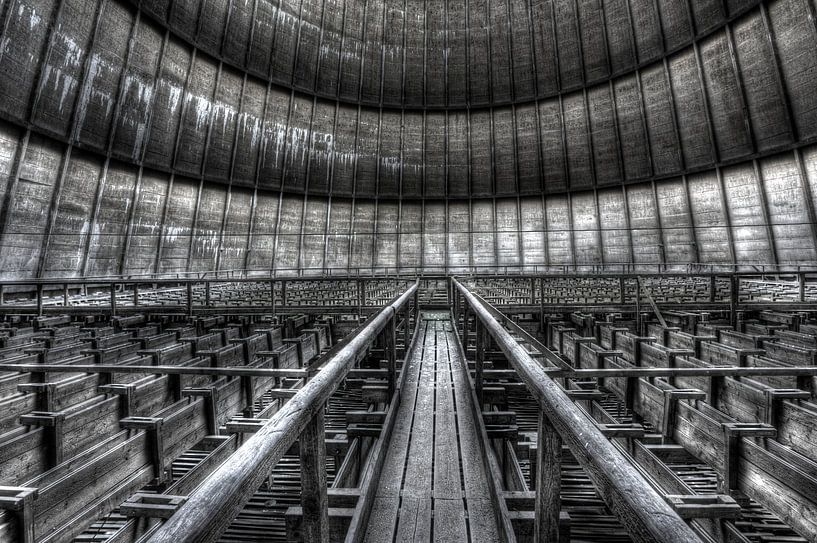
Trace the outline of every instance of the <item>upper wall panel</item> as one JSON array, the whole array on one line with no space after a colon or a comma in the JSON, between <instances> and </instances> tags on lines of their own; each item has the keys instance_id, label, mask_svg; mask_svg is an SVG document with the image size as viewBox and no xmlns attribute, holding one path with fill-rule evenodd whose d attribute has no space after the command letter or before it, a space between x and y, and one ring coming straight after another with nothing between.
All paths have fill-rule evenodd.
<instances>
[{"instance_id":1,"label":"upper wall panel","mask_svg":"<svg viewBox=\"0 0 817 543\"><path fill-rule=\"evenodd\" d=\"M692 42L755 5L756 1L725 4L708 0L483 0L432 2L421 0L210 0L191 1L142 0L142 8L152 18L212 56L272 82L312 94L370 105L404 106L434 108L473 106L525 101L579 88L653 61Z\"/></svg>"},{"instance_id":2,"label":"upper wall panel","mask_svg":"<svg viewBox=\"0 0 817 543\"><path fill-rule=\"evenodd\" d=\"M392 198L432 198L554 193L689 174L775 152L817 139L817 111L813 97L817 84L817 36L813 0L778 0L758 5L747 1L727 14L720 3L640 0L577 1L472 0L431 5L413 0L342 1L288 0L215 0L131 3L127 0L8 0L0 14L0 115L34 131L119 160L205 181L299 193Z\"/></svg>"}]
</instances>

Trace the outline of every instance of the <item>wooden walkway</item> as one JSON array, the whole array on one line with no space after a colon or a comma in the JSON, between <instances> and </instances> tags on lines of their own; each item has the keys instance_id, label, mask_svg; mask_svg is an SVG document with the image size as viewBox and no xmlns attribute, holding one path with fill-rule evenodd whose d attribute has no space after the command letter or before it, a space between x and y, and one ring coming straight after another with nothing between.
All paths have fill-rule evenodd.
<instances>
[{"instance_id":1,"label":"wooden walkway","mask_svg":"<svg viewBox=\"0 0 817 543\"><path fill-rule=\"evenodd\" d=\"M415 348L403 371L407 372L392 434L366 534L366 541L374 542L397 541L499 541L498 529L489 494L489 486L478 441L479 437L471 409L472 398L464 369L464 361L447 312L424 312Z\"/></svg>"}]
</instances>

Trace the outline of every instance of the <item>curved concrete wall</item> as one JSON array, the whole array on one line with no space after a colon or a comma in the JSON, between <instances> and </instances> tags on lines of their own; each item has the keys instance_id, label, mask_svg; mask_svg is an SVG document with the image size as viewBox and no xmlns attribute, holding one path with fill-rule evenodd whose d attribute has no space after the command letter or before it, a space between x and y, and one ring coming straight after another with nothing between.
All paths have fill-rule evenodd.
<instances>
[{"instance_id":1,"label":"curved concrete wall","mask_svg":"<svg viewBox=\"0 0 817 543\"><path fill-rule=\"evenodd\" d=\"M126 0L0 0L0 114L7 122L2 125L0 215L0 269L5 277L113 274L179 270L298 268L308 273L355 268L446 268L628 262L799 263L814 263L813 143L817 141L817 0L736 1L688 0L474 0L431 3L414 0L206 0L130 2Z\"/></svg>"}]
</instances>

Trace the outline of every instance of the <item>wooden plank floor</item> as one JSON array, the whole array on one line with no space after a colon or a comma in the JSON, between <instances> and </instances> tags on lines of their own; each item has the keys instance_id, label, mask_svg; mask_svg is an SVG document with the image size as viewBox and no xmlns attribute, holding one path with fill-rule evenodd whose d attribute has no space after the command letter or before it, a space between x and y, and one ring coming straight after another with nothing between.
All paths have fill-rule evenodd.
<instances>
[{"instance_id":1,"label":"wooden plank floor","mask_svg":"<svg viewBox=\"0 0 817 543\"><path fill-rule=\"evenodd\" d=\"M460 372L464 359L458 348L448 312L424 312L419 331L418 344L403 370L407 372L404 387L367 531L365 541L376 542L407 541L498 541L499 537L488 491L489 486L477 440L478 436L470 408L471 397L467 383Z\"/></svg>"}]
</instances>

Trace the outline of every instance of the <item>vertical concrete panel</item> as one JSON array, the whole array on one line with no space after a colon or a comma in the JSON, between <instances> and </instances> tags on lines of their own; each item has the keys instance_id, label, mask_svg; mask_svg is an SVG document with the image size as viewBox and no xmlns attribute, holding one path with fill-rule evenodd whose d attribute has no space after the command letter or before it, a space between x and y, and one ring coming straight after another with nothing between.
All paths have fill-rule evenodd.
<instances>
[{"instance_id":1,"label":"vertical concrete panel","mask_svg":"<svg viewBox=\"0 0 817 543\"><path fill-rule=\"evenodd\" d=\"M39 62L48 36L49 26L57 3L52 0L12 0L7 10L7 17L0 47L0 72L3 76L0 80L0 110L5 116L25 122L36 79L40 70Z\"/></svg>"},{"instance_id":2,"label":"vertical concrete panel","mask_svg":"<svg viewBox=\"0 0 817 543\"><path fill-rule=\"evenodd\" d=\"M220 53L230 0L206 0L201 5L199 17L199 29L197 37L197 42L201 48L209 52Z\"/></svg>"},{"instance_id":3,"label":"vertical concrete panel","mask_svg":"<svg viewBox=\"0 0 817 543\"><path fill-rule=\"evenodd\" d=\"M242 88L243 82L241 77L235 72L224 67L216 90L212 116L212 124L204 173L207 178L225 181L230 177L237 119L241 102Z\"/></svg>"},{"instance_id":4,"label":"vertical concrete panel","mask_svg":"<svg viewBox=\"0 0 817 543\"><path fill-rule=\"evenodd\" d=\"M680 264L697 261L696 249L694 245L694 234L692 227L689 204L686 191L682 179L676 178L656 184L658 210L665 248L664 255L664 261L669 264L676 263ZM685 271L684 267L678 267L677 271Z\"/></svg>"},{"instance_id":5,"label":"vertical concrete panel","mask_svg":"<svg viewBox=\"0 0 817 543\"><path fill-rule=\"evenodd\" d=\"M694 175L688 177L688 188L690 203L690 207L695 228L695 238L697 242L698 258L701 263L728 263L732 261L727 224L727 211L723 207L723 199L718 178L714 172Z\"/></svg>"},{"instance_id":6,"label":"vertical concrete panel","mask_svg":"<svg viewBox=\"0 0 817 543\"><path fill-rule=\"evenodd\" d=\"M518 193L516 178L516 167L517 161L515 153L515 131L513 110L508 107L494 109L493 119L495 190L498 195L510 195Z\"/></svg>"},{"instance_id":7,"label":"vertical concrete panel","mask_svg":"<svg viewBox=\"0 0 817 543\"><path fill-rule=\"evenodd\" d=\"M571 224L567 197L559 195L546 198L546 218L548 261L550 265L569 265L573 263L573 258Z\"/></svg>"},{"instance_id":8,"label":"vertical concrete panel","mask_svg":"<svg viewBox=\"0 0 817 543\"><path fill-rule=\"evenodd\" d=\"M83 77L83 67L90 44L98 3L94 0L67 0L62 3L56 23L52 31L49 46L37 92L36 106L32 114L32 121L36 126L54 134L66 136L70 128L70 122L79 85Z\"/></svg>"},{"instance_id":9,"label":"vertical concrete panel","mask_svg":"<svg viewBox=\"0 0 817 543\"><path fill-rule=\"evenodd\" d=\"M713 126L717 143L718 155L721 160L728 160L751 153L751 141L744 119L744 113L737 80L733 67L731 55L725 34L719 33L700 44L700 52Z\"/></svg>"},{"instance_id":10,"label":"vertical concrete panel","mask_svg":"<svg viewBox=\"0 0 817 543\"><path fill-rule=\"evenodd\" d=\"M697 61L693 51L688 49L670 59L669 65L670 75L674 92L675 105L684 161L687 168L693 168L713 163L714 159L707 118L707 114L703 99L701 83L698 73Z\"/></svg>"},{"instance_id":11,"label":"vertical concrete panel","mask_svg":"<svg viewBox=\"0 0 817 543\"><path fill-rule=\"evenodd\" d=\"M554 22L552 0L530 0L534 40L533 44L536 63L537 87L539 96L548 95L558 90L558 64L556 49L556 40L553 28Z\"/></svg>"},{"instance_id":12,"label":"vertical concrete panel","mask_svg":"<svg viewBox=\"0 0 817 543\"><path fill-rule=\"evenodd\" d=\"M614 105L608 85L600 85L589 90L587 94L589 109L590 132L593 151L593 159L596 184L601 185L616 183L621 181L618 141L614 113Z\"/></svg>"},{"instance_id":13,"label":"vertical concrete panel","mask_svg":"<svg viewBox=\"0 0 817 543\"><path fill-rule=\"evenodd\" d=\"M119 95L120 78L127 59L128 47L134 21L134 15L128 7L114 2L106 2L100 16L96 37L87 64L87 70L79 94L75 113L76 135L78 141L99 150L107 150L109 131Z\"/></svg>"},{"instance_id":14,"label":"vertical concrete panel","mask_svg":"<svg viewBox=\"0 0 817 543\"><path fill-rule=\"evenodd\" d=\"M107 276L120 274L134 192L138 172L128 165L112 162L108 166L107 175L101 180L102 188L97 206L89 248L87 269L85 273L90 276Z\"/></svg>"},{"instance_id":15,"label":"vertical concrete panel","mask_svg":"<svg viewBox=\"0 0 817 543\"><path fill-rule=\"evenodd\" d=\"M359 197L372 197L376 195L377 191L378 165L378 139L380 130L379 123L379 110L362 109L360 114L356 152L357 164L357 180L354 194Z\"/></svg>"},{"instance_id":16,"label":"vertical concrete panel","mask_svg":"<svg viewBox=\"0 0 817 543\"><path fill-rule=\"evenodd\" d=\"M264 115L264 107L266 88L256 80L248 78L244 85L242 105L237 124L237 137L234 151L235 155L232 174L233 183L246 186L254 186L256 181L258 161L262 138L262 123Z\"/></svg>"},{"instance_id":17,"label":"vertical concrete panel","mask_svg":"<svg viewBox=\"0 0 817 543\"><path fill-rule=\"evenodd\" d=\"M250 221L252 210L253 191L247 189L231 188L230 201L225 221L220 250L219 265L219 270L235 270L244 268L247 246L248 234L250 230Z\"/></svg>"},{"instance_id":18,"label":"vertical concrete panel","mask_svg":"<svg viewBox=\"0 0 817 543\"><path fill-rule=\"evenodd\" d=\"M166 23L170 4L170 0L144 0L142 3L142 9L160 22Z\"/></svg>"},{"instance_id":19,"label":"vertical concrete panel","mask_svg":"<svg viewBox=\"0 0 817 543\"><path fill-rule=\"evenodd\" d=\"M402 141L402 195L410 197L418 197L422 195L423 186L424 166L423 154L424 148L424 132L423 128L424 118L422 112L413 112L405 111L404 116L404 123Z\"/></svg>"},{"instance_id":20,"label":"vertical concrete panel","mask_svg":"<svg viewBox=\"0 0 817 543\"><path fill-rule=\"evenodd\" d=\"M529 13L529 0L509 0L511 12L510 32L512 45L511 54L511 65L513 69L513 95L515 101L524 101L533 99L536 95L535 69L532 48L532 39L529 30L530 26Z\"/></svg>"},{"instance_id":21,"label":"vertical concrete panel","mask_svg":"<svg viewBox=\"0 0 817 543\"><path fill-rule=\"evenodd\" d=\"M581 44L578 33L577 8L575 0L554 0L556 27L557 50L559 59L561 89L567 89L577 87L583 83L583 70L581 54Z\"/></svg>"},{"instance_id":22,"label":"vertical concrete panel","mask_svg":"<svg viewBox=\"0 0 817 543\"><path fill-rule=\"evenodd\" d=\"M425 105L430 106L444 106L446 102L447 75L446 70L446 1L428 1L426 5L426 27L427 31L426 38L426 72Z\"/></svg>"},{"instance_id":23,"label":"vertical concrete panel","mask_svg":"<svg viewBox=\"0 0 817 543\"><path fill-rule=\"evenodd\" d=\"M63 147L54 142L32 134L25 155L20 164L19 177L11 190L9 207L7 213L2 219L5 223L5 228L0 239L0 279L18 279L35 277L38 269L44 237L47 232L47 225L54 187L60 171L63 153Z\"/></svg>"},{"instance_id":24,"label":"vertical concrete panel","mask_svg":"<svg viewBox=\"0 0 817 543\"><path fill-rule=\"evenodd\" d=\"M656 174L664 174L681 170L680 153L680 147L674 122L671 97L663 64L655 67L645 70L642 75L643 96L650 138L650 146L652 154L654 170Z\"/></svg>"},{"instance_id":25,"label":"vertical concrete panel","mask_svg":"<svg viewBox=\"0 0 817 543\"><path fill-rule=\"evenodd\" d=\"M664 36L664 41L667 49L672 50L686 43L691 39L693 34L691 26L690 15L688 11L689 2L679 2L675 0L657 0Z\"/></svg>"},{"instance_id":26,"label":"vertical concrete panel","mask_svg":"<svg viewBox=\"0 0 817 543\"><path fill-rule=\"evenodd\" d=\"M812 205L814 209L817 209L817 146L811 146L801 149L801 155L806 177L806 182L812 198ZM4 159L0 158L0 166L2 163Z\"/></svg>"},{"instance_id":27,"label":"vertical concrete panel","mask_svg":"<svg viewBox=\"0 0 817 543\"><path fill-rule=\"evenodd\" d=\"M384 36L383 21L385 6L383 0L367 0L366 5L366 14L364 24L365 39L363 51L363 73L361 83L361 102L378 105L381 99L381 85L383 77L382 65L383 45Z\"/></svg>"},{"instance_id":28,"label":"vertical concrete panel","mask_svg":"<svg viewBox=\"0 0 817 543\"><path fill-rule=\"evenodd\" d=\"M290 95L281 90L271 87L268 94L266 111L264 119L261 146L259 187L267 189L275 189L281 186L286 145L288 114L290 106Z\"/></svg>"},{"instance_id":29,"label":"vertical concrete panel","mask_svg":"<svg viewBox=\"0 0 817 543\"><path fill-rule=\"evenodd\" d=\"M421 0L406 0L405 40L405 63L404 68L405 72L403 89L404 93L404 104L411 106L421 106L424 102L424 89L425 73L424 69L426 29L425 22L425 2Z\"/></svg>"},{"instance_id":30,"label":"vertical concrete panel","mask_svg":"<svg viewBox=\"0 0 817 543\"><path fill-rule=\"evenodd\" d=\"M21 139L23 135L18 128L13 125L0 121L0 202L4 201L11 179L14 174L13 170L16 163L15 159L17 155ZM0 217L0 224L2 220Z\"/></svg>"},{"instance_id":31,"label":"vertical concrete panel","mask_svg":"<svg viewBox=\"0 0 817 543\"><path fill-rule=\"evenodd\" d=\"M600 264L602 260L602 250L599 226L599 221L594 193L590 192L575 193L571 198L574 236L575 257L577 266L586 265Z\"/></svg>"},{"instance_id":32,"label":"vertical concrete panel","mask_svg":"<svg viewBox=\"0 0 817 543\"><path fill-rule=\"evenodd\" d=\"M472 106L489 104L491 100L490 86L485 83L491 80L489 69L491 62L490 56L489 35L488 4L487 0L468 0L468 24L469 28L468 43L469 89L469 101Z\"/></svg>"},{"instance_id":33,"label":"vertical concrete panel","mask_svg":"<svg viewBox=\"0 0 817 543\"><path fill-rule=\"evenodd\" d=\"M424 207L423 226L423 266L425 272L434 273L441 273L445 272L446 258L446 208L443 202L426 202Z\"/></svg>"},{"instance_id":34,"label":"vertical concrete panel","mask_svg":"<svg viewBox=\"0 0 817 543\"><path fill-rule=\"evenodd\" d=\"M651 184L641 184L627 187L627 194L630 224L632 231L634 264L646 264L663 262L662 254L663 250L657 206L655 201Z\"/></svg>"},{"instance_id":35,"label":"vertical concrete panel","mask_svg":"<svg viewBox=\"0 0 817 543\"><path fill-rule=\"evenodd\" d=\"M724 10L725 4L720 0L693 0L690 3L691 10L696 31L700 33L714 27L719 23L724 20L725 16Z\"/></svg>"},{"instance_id":36,"label":"vertical concrete panel","mask_svg":"<svg viewBox=\"0 0 817 543\"><path fill-rule=\"evenodd\" d=\"M339 105L338 107L334 138L332 176L332 194L348 196L353 195L356 158L355 151L357 123L357 109L352 107Z\"/></svg>"},{"instance_id":37,"label":"vertical concrete panel","mask_svg":"<svg viewBox=\"0 0 817 543\"><path fill-rule=\"evenodd\" d=\"M185 38L193 42L197 29L199 12L202 0L174 0L171 5L169 19L170 26L175 29Z\"/></svg>"},{"instance_id":38,"label":"vertical concrete panel","mask_svg":"<svg viewBox=\"0 0 817 543\"><path fill-rule=\"evenodd\" d=\"M516 108L516 142L517 156L516 163L519 193L523 194L540 193L541 189L539 130L536 107L536 103L522 105Z\"/></svg>"},{"instance_id":39,"label":"vertical concrete panel","mask_svg":"<svg viewBox=\"0 0 817 543\"><path fill-rule=\"evenodd\" d=\"M398 248L399 267L404 268L417 268L423 266L423 257L421 251L422 238L420 234L422 230L422 204L419 202L407 202L403 201L402 206L401 215L399 227L400 231L399 250Z\"/></svg>"},{"instance_id":40,"label":"vertical concrete panel","mask_svg":"<svg viewBox=\"0 0 817 543\"><path fill-rule=\"evenodd\" d=\"M276 12L272 0L255 0L256 6L253 20L253 24L251 40L249 46L247 67L249 71L255 74L266 76L269 74L270 64L270 58L274 29L274 17Z\"/></svg>"},{"instance_id":41,"label":"vertical concrete panel","mask_svg":"<svg viewBox=\"0 0 817 543\"><path fill-rule=\"evenodd\" d=\"M340 58L343 28L344 0L324 0L322 44L318 52L318 61L320 65L320 69L317 75L317 83L316 88L321 92L331 96L337 96L339 87L338 74Z\"/></svg>"},{"instance_id":42,"label":"vertical concrete panel","mask_svg":"<svg viewBox=\"0 0 817 543\"><path fill-rule=\"evenodd\" d=\"M650 174L650 148L645 131L645 122L642 112L642 102L637 79L632 76L618 79L614 85L616 108L624 168L624 177L629 180L647 178Z\"/></svg>"},{"instance_id":43,"label":"vertical concrete panel","mask_svg":"<svg viewBox=\"0 0 817 543\"><path fill-rule=\"evenodd\" d=\"M723 169L723 180L728 210L732 228L736 262L746 264L776 262L776 257L769 245L766 227L764 226L765 214L758 189L758 182L751 164Z\"/></svg>"},{"instance_id":44,"label":"vertical concrete panel","mask_svg":"<svg viewBox=\"0 0 817 543\"><path fill-rule=\"evenodd\" d=\"M111 148L113 154L134 163L141 161L145 145L149 135L149 123L152 112L155 93L156 73L159 64L163 41L162 35L159 29L148 23L148 18L142 18L137 28L126 72L122 80L122 93L118 106L117 123L113 130L113 140Z\"/></svg>"},{"instance_id":45,"label":"vertical concrete panel","mask_svg":"<svg viewBox=\"0 0 817 543\"><path fill-rule=\"evenodd\" d=\"M606 22L608 46L611 68L613 73L618 73L636 64L636 52L634 48L633 28L630 22L628 0L608 0L603 3Z\"/></svg>"},{"instance_id":46,"label":"vertical concrete panel","mask_svg":"<svg viewBox=\"0 0 817 543\"><path fill-rule=\"evenodd\" d=\"M814 92L817 87L817 37L814 18L806 0L778 0L769 4L769 18L779 57L779 66L785 80L785 85L799 138L803 139L817 135L817 104L814 98Z\"/></svg>"},{"instance_id":47,"label":"vertical concrete panel","mask_svg":"<svg viewBox=\"0 0 817 543\"><path fill-rule=\"evenodd\" d=\"M450 201L448 207L448 267L450 273L457 273L469 269L471 249L470 242L471 237L470 230L470 222L471 218L469 204L467 201Z\"/></svg>"},{"instance_id":48,"label":"vertical concrete panel","mask_svg":"<svg viewBox=\"0 0 817 543\"><path fill-rule=\"evenodd\" d=\"M632 259L632 251L628 226L628 218L625 212L624 194L620 188L598 191L599 224L601 232L601 240L603 260L607 264L613 264L630 263Z\"/></svg>"},{"instance_id":49,"label":"vertical concrete panel","mask_svg":"<svg viewBox=\"0 0 817 543\"><path fill-rule=\"evenodd\" d=\"M162 231L161 249L158 272L166 273L186 272L190 253L190 247L195 210L198 192L198 183L192 180L175 177L168 199L166 214Z\"/></svg>"},{"instance_id":50,"label":"vertical concrete panel","mask_svg":"<svg viewBox=\"0 0 817 543\"><path fill-rule=\"evenodd\" d=\"M379 269L388 269L392 271L396 268L398 260L397 246L398 236L399 203L396 201L387 201L381 200L378 202L376 230L377 228L376 250L375 267Z\"/></svg>"},{"instance_id":51,"label":"vertical concrete panel","mask_svg":"<svg viewBox=\"0 0 817 543\"><path fill-rule=\"evenodd\" d=\"M564 145L564 140L562 132L562 120L560 104L558 100L546 100L539 103L541 129L540 130L540 140L545 180L545 192L563 190L567 188L567 179L565 174Z\"/></svg>"},{"instance_id":52,"label":"vertical concrete panel","mask_svg":"<svg viewBox=\"0 0 817 543\"><path fill-rule=\"evenodd\" d=\"M175 163L175 167L180 171L193 175L200 175L208 132L213 113L213 95L218 75L218 69L215 62L203 56L197 56L189 77L189 83L184 98L184 111L182 121L179 127L179 140Z\"/></svg>"},{"instance_id":53,"label":"vertical concrete panel","mask_svg":"<svg viewBox=\"0 0 817 543\"><path fill-rule=\"evenodd\" d=\"M581 34L583 59L585 74L585 82L597 81L609 76L605 36L605 21L602 15L602 0L578 0L577 4Z\"/></svg>"},{"instance_id":54,"label":"vertical concrete panel","mask_svg":"<svg viewBox=\"0 0 817 543\"><path fill-rule=\"evenodd\" d=\"M498 259L497 264L500 266L517 267L521 264L520 245L520 226L517 206L518 202L516 198L509 198L505 199L497 199L496 203L497 255Z\"/></svg>"},{"instance_id":55,"label":"vertical concrete panel","mask_svg":"<svg viewBox=\"0 0 817 543\"><path fill-rule=\"evenodd\" d=\"M289 195L285 194L282 198L280 209L280 215L275 247L274 266L276 273L286 276L297 275L299 260L300 241L303 224L303 196Z\"/></svg>"},{"instance_id":56,"label":"vertical concrete panel","mask_svg":"<svg viewBox=\"0 0 817 543\"><path fill-rule=\"evenodd\" d=\"M170 39L165 48L163 57L161 61L161 72L154 91L155 97L152 108L149 135L144 159L146 164L156 166L166 169L171 168L182 109L182 102L191 58L189 50L177 40Z\"/></svg>"},{"instance_id":57,"label":"vertical concrete panel","mask_svg":"<svg viewBox=\"0 0 817 543\"><path fill-rule=\"evenodd\" d=\"M299 13L301 0L284 0L279 2L275 20L273 44L271 55L271 77L273 81L288 86L292 84L293 72L297 45L299 22Z\"/></svg>"},{"instance_id":58,"label":"vertical concrete panel","mask_svg":"<svg viewBox=\"0 0 817 543\"><path fill-rule=\"evenodd\" d=\"M295 191L301 191L306 188L307 180L310 135L313 104L312 99L301 95L295 95L291 108L287 133L284 170L283 188Z\"/></svg>"},{"instance_id":59,"label":"vertical concrete panel","mask_svg":"<svg viewBox=\"0 0 817 543\"><path fill-rule=\"evenodd\" d=\"M147 170L143 172L134 206L133 215L128 243L128 247L123 268L125 274L146 274L155 272L155 264L161 236L162 222L169 186L169 176Z\"/></svg>"},{"instance_id":60,"label":"vertical concrete panel","mask_svg":"<svg viewBox=\"0 0 817 543\"><path fill-rule=\"evenodd\" d=\"M760 169L763 180L762 189L765 193L772 230L775 240L775 246L778 259L784 263L811 262L817 260L812 225L806 208L803 187L807 181L801 178L800 171L792 154L787 153L762 160Z\"/></svg>"},{"instance_id":61,"label":"vertical concrete panel","mask_svg":"<svg viewBox=\"0 0 817 543\"><path fill-rule=\"evenodd\" d=\"M43 275L47 277L74 277L81 276L83 272L82 267L93 218L94 207L101 170L101 164L98 157L73 150L62 186L56 211L53 218L47 252L44 256Z\"/></svg>"},{"instance_id":62,"label":"vertical concrete panel","mask_svg":"<svg viewBox=\"0 0 817 543\"><path fill-rule=\"evenodd\" d=\"M587 113L583 93L575 93L565 97L563 102L565 129L567 148L569 176L569 185L571 189L592 187L594 183L590 151L589 128L587 122Z\"/></svg>"},{"instance_id":63,"label":"vertical concrete panel","mask_svg":"<svg viewBox=\"0 0 817 543\"><path fill-rule=\"evenodd\" d=\"M521 198L520 203L521 244L522 248L521 261L524 271L533 272L536 266L546 265L545 241L546 237L544 223L543 203L542 198Z\"/></svg>"},{"instance_id":64,"label":"vertical concrete panel","mask_svg":"<svg viewBox=\"0 0 817 543\"><path fill-rule=\"evenodd\" d=\"M373 241L375 221L375 206L373 202L368 200L356 200L354 203L354 217L352 227L352 251L350 265L351 270L358 269L363 273L371 273L373 265Z\"/></svg>"},{"instance_id":65,"label":"vertical concrete panel","mask_svg":"<svg viewBox=\"0 0 817 543\"><path fill-rule=\"evenodd\" d=\"M445 198L446 192L446 113L430 112L426 113L425 137L424 142L425 181L424 196L429 197Z\"/></svg>"},{"instance_id":66,"label":"vertical concrete panel","mask_svg":"<svg viewBox=\"0 0 817 543\"><path fill-rule=\"evenodd\" d=\"M379 183L378 192L379 196L395 197L399 196L400 190L401 160L401 125L402 121L401 114L395 111L384 110L382 113L380 139L380 146L378 155L379 161Z\"/></svg>"},{"instance_id":67,"label":"vertical concrete panel","mask_svg":"<svg viewBox=\"0 0 817 543\"><path fill-rule=\"evenodd\" d=\"M274 193L263 193L259 192L256 197L255 211L251 228L251 234L249 246L249 253L247 259L247 269L264 271L272 269L276 227L278 217L279 197Z\"/></svg>"},{"instance_id":68,"label":"vertical concrete panel","mask_svg":"<svg viewBox=\"0 0 817 543\"><path fill-rule=\"evenodd\" d=\"M297 88L311 91L315 88L321 29L320 24L323 7L323 0L302 0L299 24L299 31L293 77L293 85Z\"/></svg>"},{"instance_id":69,"label":"vertical concrete panel","mask_svg":"<svg viewBox=\"0 0 817 543\"><path fill-rule=\"evenodd\" d=\"M756 11L734 23L733 32L739 69L742 76L755 139L759 150L766 150L788 143L792 141L786 117L785 104L778 90L777 77L777 70L774 63L774 53L766 30L759 12Z\"/></svg>"},{"instance_id":70,"label":"vertical concrete panel","mask_svg":"<svg viewBox=\"0 0 817 543\"><path fill-rule=\"evenodd\" d=\"M491 63L491 77L490 84L493 103L504 103L512 100L511 61L510 38L508 30L509 21L508 16L508 0L488 0L489 14L490 49Z\"/></svg>"},{"instance_id":71,"label":"vertical concrete panel","mask_svg":"<svg viewBox=\"0 0 817 543\"><path fill-rule=\"evenodd\" d=\"M331 202L330 216L328 228L328 235L326 253L326 267L332 273L342 272L346 273L349 267L349 251L351 224L351 201L343 199L339 199L333 198Z\"/></svg>"},{"instance_id":72,"label":"vertical concrete panel","mask_svg":"<svg viewBox=\"0 0 817 543\"><path fill-rule=\"evenodd\" d=\"M319 100L314 108L311 135L311 145L309 162L310 166L310 171L308 183L309 191L325 193L328 191L331 172L331 164L334 141L333 131L335 114L335 103Z\"/></svg>"},{"instance_id":73,"label":"vertical concrete panel","mask_svg":"<svg viewBox=\"0 0 817 543\"><path fill-rule=\"evenodd\" d=\"M385 6L386 14L386 24L383 36L383 94L382 99L385 104L398 104L402 102L404 39L404 27L406 18L405 7L405 0L386 0Z\"/></svg>"},{"instance_id":74,"label":"vertical concrete panel","mask_svg":"<svg viewBox=\"0 0 817 543\"><path fill-rule=\"evenodd\" d=\"M360 90L361 61L363 53L362 38L363 26L364 2L345 2L345 14L343 46L340 58L341 65L339 72L339 97L344 100L357 101Z\"/></svg>"},{"instance_id":75,"label":"vertical concrete panel","mask_svg":"<svg viewBox=\"0 0 817 543\"><path fill-rule=\"evenodd\" d=\"M222 53L223 57L229 62L237 66L242 67L246 67L248 41L251 34L251 27L255 0L231 0L230 5L229 18L226 33L223 44Z\"/></svg>"},{"instance_id":76,"label":"vertical concrete panel","mask_svg":"<svg viewBox=\"0 0 817 543\"><path fill-rule=\"evenodd\" d=\"M639 63L643 63L658 56L663 50L662 38L655 0L629 0L632 17L632 26L634 30Z\"/></svg>"},{"instance_id":77,"label":"vertical concrete panel","mask_svg":"<svg viewBox=\"0 0 817 543\"><path fill-rule=\"evenodd\" d=\"M471 224L472 230L471 241L473 264L475 271L482 272L495 273L496 259L494 205L493 200L472 200L472 211Z\"/></svg>"},{"instance_id":78,"label":"vertical concrete panel","mask_svg":"<svg viewBox=\"0 0 817 543\"><path fill-rule=\"evenodd\" d=\"M224 186L218 185L205 184L202 189L193 231L193 241L191 246L190 271L215 271L218 256L219 244L227 201L227 192Z\"/></svg>"},{"instance_id":79,"label":"vertical concrete panel","mask_svg":"<svg viewBox=\"0 0 817 543\"><path fill-rule=\"evenodd\" d=\"M306 213L304 220L303 230L302 253L300 267L305 275L318 275L323 272L324 264L324 252L328 201L323 198L310 198L307 200Z\"/></svg>"},{"instance_id":80,"label":"vertical concrete panel","mask_svg":"<svg viewBox=\"0 0 817 543\"><path fill-rule=\"evenodd\" d=\"M447 100L450 107L462 108L468 103L468 61L467 52L469 43L468 34L466 26L467 16L466 0L448 0L447 7L448 15L447 34L447 89L448 95Z\"/></svg>"},{"instance_id":81,"label":"vertical concrete panel","mask_svg":"<svg viewBox=\"0 0 817 543\"><path fill-rule=\"evenodd\" d=\"M448 184L448 195L458 197L467 196L470 191L468 144L468 113L463 111L450 112L447 117L448 121L448 152L447 156L448 164L447 180Z\"/></svg>"},{"instance_id":82,"label":"vertical concrete panel","mask_svg":"<svg viewBox=\"0 0 817 543\"><path fill-rule=\"evenodd\" d=\"M480 110L471 112L470 121L470 140L471 156L470 160L471 176L471 195L476 196L489 196L493 194L493 182L491 138L491 117L489 112Z\"/></svg>"}]
</instances>

